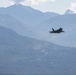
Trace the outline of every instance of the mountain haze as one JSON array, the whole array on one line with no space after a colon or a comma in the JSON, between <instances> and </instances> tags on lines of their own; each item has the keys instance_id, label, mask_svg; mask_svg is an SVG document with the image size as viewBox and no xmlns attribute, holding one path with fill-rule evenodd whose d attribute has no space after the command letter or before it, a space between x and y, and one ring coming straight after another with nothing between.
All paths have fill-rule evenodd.
<instances>
[{"instance_id":1,"label":"mountain haze","mask_svg":"<svg viewBox=\"0 0 76 75\"><path fill-rule=\"evenodd\" d=\"M63 15L56 14L58 13L48 12L44 13L38 10L32 8L28 6L24 6L20 4L16 4L11 6L10 6L6 8L0 8L0 13L8 15L8 18L10 15L10 19L7 19L7 16L3 17L1 17L2 21L0 22L2 27L3 26L4 26L12 29L18 33L19 34L25 36L31 37L37 39L43 40L51 42L65 46L67 46L76 47L76 41L75 43L76 34L75 36L76 32L76 24L75 26L76 22L75 20L76 18L76 14L70 13L71 12L73 11L69 10L65 11L69 13ZM56 34L50 34L49 32L52 28L56 29L61 28L59 27L64 28L62 29L66 32L62 34L61 34L57 35L59 34L54 35Z\"/></svg>"},{"instance_id":2,"label":"mountain haze","mask_svg":"<svg viewBox=\"0 0 76 75\"><path fill-rule=\"evenodd\" d=\"M8 27L8 28L12 29L17 32L21 34L23 34L25 31L24 25L16 19L8 15L4 14L1 14L0 12L0 26Z\"/></svg>"},{"instance_id":3,"label":"mountain haze","mask_svg":"<svg viewBox=\"0 0 76 75\"><path fill-rule=\"evenodd\" d=\"M34 29L35 24L41 23L40 22L49 19L47 18L58 16L59 14L51 12L48 12L44 13L38 10L32 8L28 6L24 6L20 4L16 5L17 4L10 6L6 8L0 8L0 12L1 18L0 16L1 20L0 21L1 25L0 26L2 26L7 27L12 29L19 34L24 36L28 36L34 38L36 38L36 35L38 38L37 34L38 35L37 31L36 33L36 29Z\"/></svg>"},{"instance_id":4,"label":"mountain haze","mask_svg":"<svg viewBox=\"0 0 76 75\"><path fill-rule=\"evenodd\" d=\"M33 33L30 25L30 28L28 25L21 22L13 17L9 16L10 15L0 13L0 26L6 27L11 29L18 33L19 34L25 36L33 35Z\"/></svg>"},{"instance_id":5,"label":"mountain haze","mask_svg":"<svg viewBox=\"0 0 76 75\"><path fill-rule=\"evenodd\" d=\"M66 11L65 14L61 15L57 13L51 12L45 12L45 13L38 10L34 9L29 6L25 6L20 4L16 4L5 8L1 8L0 6L0 75L76 75L76 14L73 13L73 11L69 10ZM52 28L56 29L61 28L63 28L64 33L56 34L49 33L52 29Z\"/></svg>"},{"instance_id":6,"label":"mountain haze","mask_svg":"<svg viewBox=\"0 0 76 75\"><path fill-rule=\"evenodd\" d=\"M13 17L22 22L27 24L28 25L32 24L31 25L31 26L36 24L42 21L51 17L51 16L48 15L38 10L34 9L29 6L25 6L20 4L17 4L10 6L6 8L0 8L0 12L3 13L7 14ZM56 14L56 13L55 12L55 14ZM54 14L54 16L55 16L55 15Z\"/></svg>"},{"instance_id":7,"label":"mountain haze","mask_svg":"<svg viewBox=\"0 0 76 75\"><path fill-rule=\"evenodd\" d=\"M39 37L45 40L51 41L58 44L67 46L71 46L76 47L76 41L75 43L76 34L75 36L76 32L76 14L69 14L67 15L62 15L48 19L47 20L42 22L35 26L34 27L36 28L33 28L37 30L35 31L40 30L36 33L41 34L39 35L42 37ZM64 28L62 29L66 32L65 33L57 34L50 34L49 31L51 31L53 27L55 29L61 28L59 27ZM43 36L41 36L42 35L43 33Z\"/></svg>"},{"instance_id":8,"label":"mountain haze","mask_svg":"<svg viewBox=\"0 0 76 75\"><path fill-rule=\"evenodd\" d=\"M10 29L3 27L0 26L0 74L27 74L31 75L32 74L39 74L37 75L46 74L57 75L61 74L62 75L67 74L65 75L70 74L71 74L75 75L76 73L76 62L75 64L76 60L75 61L76 53L76 48L64 47L48 42L34 39L26 37L21 36L17 34L17 33Z\"/></svg>"}]
</instances>

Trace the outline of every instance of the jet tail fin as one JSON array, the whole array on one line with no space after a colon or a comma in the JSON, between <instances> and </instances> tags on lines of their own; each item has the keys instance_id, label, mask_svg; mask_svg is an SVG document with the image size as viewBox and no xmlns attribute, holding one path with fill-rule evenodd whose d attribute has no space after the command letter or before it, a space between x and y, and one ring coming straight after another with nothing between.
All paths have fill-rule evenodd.
<instances>
[{"instance_id":1,"label":"jet tail fin","mask_svg":"<svg viewBox=\"0 0 76 75\"><path fill-rule=\"evenodd\" d=\"M54 31L53 27L52 30Z\"/></svg>"}]
</instances>

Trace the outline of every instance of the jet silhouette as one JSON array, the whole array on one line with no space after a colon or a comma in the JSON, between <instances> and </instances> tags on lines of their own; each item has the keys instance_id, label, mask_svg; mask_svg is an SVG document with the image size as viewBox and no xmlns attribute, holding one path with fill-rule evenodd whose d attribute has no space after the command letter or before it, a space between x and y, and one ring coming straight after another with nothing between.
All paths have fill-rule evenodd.
<instances>
[{"instance_id":1,"label":"jet silhouette","mask_svg":"<svg viewBox=\"0 0 76 75\"><path fill-rule=\"evenodd\" d=\"M62 28L60 28L56 30L55 31L52 27L52 31L48 31L51 33L59 33L64 32Z\"/></svg>"}]
</instances>

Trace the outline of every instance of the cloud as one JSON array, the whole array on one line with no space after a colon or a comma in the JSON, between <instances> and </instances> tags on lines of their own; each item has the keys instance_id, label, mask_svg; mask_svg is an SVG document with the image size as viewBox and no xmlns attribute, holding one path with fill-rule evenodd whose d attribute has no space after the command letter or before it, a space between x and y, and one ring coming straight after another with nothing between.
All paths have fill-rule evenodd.
<instances>
[{"instance_id":1,"label":"cloud","mask_svg":"<svg viewBox=\"0 0 76 75\"><path fill-rule=\"evenodd\" d=\"M71 5L70 9L76 13L76 2L71 2Z\"/></svg>"},{"instance_id":2,"label":"cloud","mask_svg":"<svg viewBox=\"0 0 76 75\"><path fill-rule=\"evenodd\" d=\"M16 4L23 3L23 4L32 5L41 3L48 2L54 2L56 0L9 0Z\"/></svg>"},{"instance_id":3,"label":"cloud","mask_svg":"<svg viewBox=\"0 0 76 75\"><path fill-rule=\"evenodd\" d=\"M30 0L32 4L37 4L45 2L56 1L54 0Z\"/></svg>"},{"instance_id":4,"label":"cloud","mask_svg":"<svg viewBox=\"0 0 76 75\"><path fill-rule=\"evenodd\" d=\"M37 4L45 2L52 2L50 1L54 2L56 0L10 0L13 1L15 3L19 3L32 4Z\"/></svg>"},{"instance_id":5,"label":"cloud","mask_svg":"<svg viewBox=\"0 0 76 75\"><path fill-rule=\"evenodd\" d=\"M18 4L26 0L10 0L16 4Z\"/></svg>"}]
</instances>

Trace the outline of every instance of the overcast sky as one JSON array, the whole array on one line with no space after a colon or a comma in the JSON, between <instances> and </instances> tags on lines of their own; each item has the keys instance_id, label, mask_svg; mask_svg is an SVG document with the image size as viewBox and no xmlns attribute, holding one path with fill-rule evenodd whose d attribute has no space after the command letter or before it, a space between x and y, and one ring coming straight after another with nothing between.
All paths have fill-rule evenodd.
<instances>
[{"instance_id":1,"label":"overcast sky","mask_svg":"<svg viewBox=\"0 0 76 75\"><path fill-rule=\"evenodd\" d=\"M5 7L9 6L13 4L17 4L21 3L25 5L30 6L36 9L40 10L44 12L51 11L49 12L54 12L62 14L68 9L70 9L74 11L75 13L76 11L76 0L0 0L0 7Z\"/></svg>"}]
</instances>

